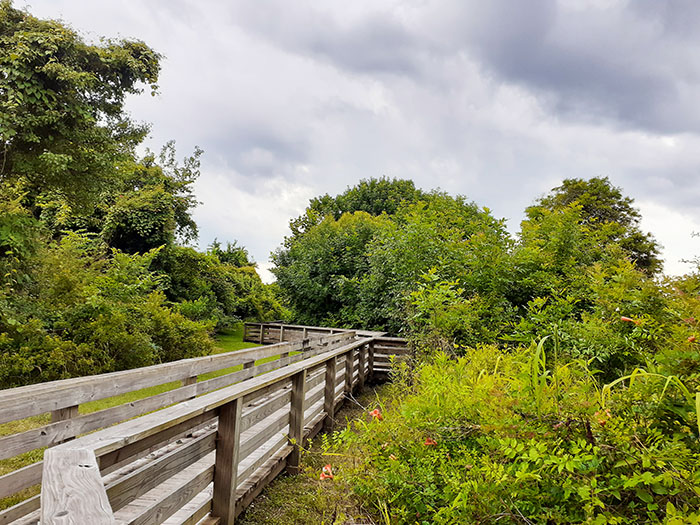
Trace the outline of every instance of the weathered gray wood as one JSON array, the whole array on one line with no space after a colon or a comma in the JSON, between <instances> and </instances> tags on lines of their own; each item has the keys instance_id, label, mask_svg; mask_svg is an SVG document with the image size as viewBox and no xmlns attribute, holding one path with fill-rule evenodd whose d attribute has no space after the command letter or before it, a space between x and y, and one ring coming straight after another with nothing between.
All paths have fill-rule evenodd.
<instances>
[{"instance_id":1,"label":"weathered gray wood","mask_svg":"<svg viewBox=\"0 0 700 525\"><path fill-rule=\"evenodd\" d=\"M37 484L41 482L42 476L43 462L38 462L26 466L8 474L0 476L0 499L14 494L19 491Z\"/></svg>"},{"instance_id":2,"label":"weathered gray wood","mask_svg":"<svg viewBox=\"0 0 700 525\"><path fill-rule=\"evenodd\" d=\"M246 435L242 435L240 444L239 461L246 458L258 448L261 444L266 442L282 429L289 424L289 411L288 406L280 409L269 417L263 420L253 427L250 428Z\"/></svg>"},{"instance_id":3,"label":"weathered gray wood","mask_svg":"<svg viewBox=\"0 0 700 525\"><path fill-rule=\"evenodd\" d=\"M256 360L286 352L300 351L303 347L300 343L283 343L271 346L183 360L131 370L78 378L55 381L0 391L0 423L28 417L95 400L101 399L206 373L241 364L252 359Z\"/></svg>"},{"instance_id":4,"label":"weathered gray wood","mask_svg":"<svg viewBox=\"0 0 700 525\"><path fill-rule=\"evenodd\" d=\"M236 509L237 515L252 502L254 498L258 496L263 489L268 484L280 474L286 467L286 459L293 448L288 445L279 450L267 460L255 474L247 480L239 490L237 494L238 498Z\"/></svg>"},{"instance_id":5,"label":"weathered gray wood","mask_svg":"<svg viewBox=\"0 0 700 525\"><path fill-rule=\"evenodd\" d=\"M245 461L241 463L238 474L239 483L243 483L252 476L254 476L255 472L273 455L279 450L288 446L288 437L283 434L278 434L264 444L252 455L248 457Z\"/></svg>"},{"instance_id":6,"label":"weathered gray wood","mask_svg":"<svg viewBox=\"0 0 700 525\"><path fill-rule=\"evenodd\" d=\"M364 387L365 380L366 366L366 351L367 346L364 345L358 349L358 371L359 369L358 386L359 390L362 391Z\"/></svg>"},{"instance_id":7,"label":"weathered gray wood","mask_svg":"<svg viewBox=\"0 0 700 525\"><path fill-rule=\"evenodd\" d=\"M40 516L39 512L40 506L40 496L37 495L19 503L9 508L0 511L0 525L7 525L15 522L21 518L25 517L25 521L33 515L35 518L33 521L38 523Z\"/></svg>"},{"instance_id":8,"label":"weathered gray wood","mask_svg":"<svg viewBox=\"0 0 700 525\"><path fill-rule=\"evenodd\" d=\"M294 448L287 461L287 467L289 472L296 475L299 471L303 433L304 413L306 381L306 369L302 369L292 377L292 393L289 422L290 430L289 435L291 443Z\"/></svg>"},{"instance_id":9,"label":"weathered gray wood","mask_svg":"<svg viewBox=\"0 0 700 525\"><path fill-rule=\"evenodd\" d=\"M371 382L374 378L374 367L375 345L375 340L373 340L368 343L368 367L369 379Z\"/></svg>"},{"instance_id":10,"label":"weathered gray wood","mask_svg":"<svg viewBox=\"0 0 700 525\"><path fill-rule=\"evenodd\" d=\"M45 454L42 492L41 493L41 521L43 525L83 525L87 524L102 525L111 525L115 522L94 454L91 450L79 449L60 449L47 449Z\"/></svg>"},{"instance_id":11,"label":"weathered gray wood","mask_svg":"<svg viewBox=\"0 0 700 525\"><path fill-rule=\"evenodd\" d=\"M271 395L269 401L255 407L248 412L244 412L241 421L241 431L244 432L280 409L288 406L291 400L291 390L285 389Z\"/></svg>"},{"instance_id":12,"label":"weathered gray wood","mask_svg":"<svg viewBox=\"0 0 700 525\"><path fill-rule=\"evenodd\" d=\"M243 399L237 398L222 406L219 415L219 419L213 501L213 514L221 519L222 525L233 525L235 518L235 506L240 443L240 422L242 411Z\"/></svg>"},{"instance_id":13,"label":"weathered gray wood","mask_svg":"<svg viewBox=\"0 0 700 525\"><path fill-rule=\"evenodd\" d=\"M333 358L326 362L324 393L324 411L327 417L324 421L324 429L329 430L333 425L334 408L335 396L335 392L337 376L336 366L337 358Z\"/></svg>"},{"instance_id":14,"label":"weathered gray wood","mask_svg":"<svg viewBox=\"0 0 700 525\"><path fill-rule=\"evenodd\" d=\"M214 475L214 465L209 462L208 458L204 458L188 469L191 471L201 463L210 463L203 469L197 468L198 472L185 472L185 478L175 489L162 499L148 506L134 519L130 521L130 525L159 525L200 492L208 485L212 482Z\"/></svg>"},{"instance_id":15,"label":"weathered gray wood","mask_svg":"<svg viewBox=\"0 0 700 525\"><path fill-rule=\"evenodd\" d=\"M353 350L349 350L345 356L345 390L346 394L352 394L353 388L353 373L354 363Z\"/></svg>"},{"instance_id":16,"label":"weathered gray wood","mask_svg":"<svg viewBox=\"0 0 700 525\"><path fill-rule=\"evenodd\" d=\"M131 501L137 498L215 450L216 431L212 430L197 438L183 447L178 448L167 454L150 462L106 487L106 492L113 510L115 511L123 507Z\"/></svg>"}]
</instances>

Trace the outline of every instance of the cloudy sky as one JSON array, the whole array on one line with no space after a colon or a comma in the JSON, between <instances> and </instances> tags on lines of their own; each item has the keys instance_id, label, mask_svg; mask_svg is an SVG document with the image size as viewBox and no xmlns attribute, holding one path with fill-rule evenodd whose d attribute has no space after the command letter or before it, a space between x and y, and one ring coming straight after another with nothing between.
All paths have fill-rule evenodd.
<instances>
[{"instance_id":1,"label":"cloudy sky","mask_svg":"<svg viewBox=\"0 0 700 525\"><path fill-rule=\"evenodd\" d=\"M463 194L507 220L511 231L516 232L525 207L567 177L607 176L637 201L644 217L642 225L664 245L667 273L682 273L689 267L679 261L700 254L700 240L690 234L700 230L700 24L700 2L693 0L406 0L302 1L274 0L194 1L172 0L14 0L41 18L60 18L90 39L102 36L141 39L164 55L159 96L142 95L128 101L134 118L153 123L149 145L154 149L173 138L183 156L199 144L205 151L197 192L201 205L194 214L201 229L200 245L236 239L249 249L267 277L268 256L288 232L288 221L302 212L311 196L339 193L362 178L382 176L413 179L419 187Z\"/></svg>"}]
</instances>

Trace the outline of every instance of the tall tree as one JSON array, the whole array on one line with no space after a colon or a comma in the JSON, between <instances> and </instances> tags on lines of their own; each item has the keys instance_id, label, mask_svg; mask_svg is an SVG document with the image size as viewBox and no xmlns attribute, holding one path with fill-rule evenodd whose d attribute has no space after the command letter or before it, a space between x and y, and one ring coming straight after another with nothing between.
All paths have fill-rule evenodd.
<instances>
[{"instance_id":1,"label":"tall tree","mask_svg":"<svg viewBox=\"0 0 700 525\"><path fill-rule=\"evenodd\" d=\"M641 216L639 210L635 208L633 199L623 195L621 189L612 185L607 177L594 177L587 180L577 178L565 179L560 186L553 188L549 194L541 198L537 203L526 210L527 217L532 221L542 214L542 210L562 210L573 204L580 206L580 223L605 235L609 241L619 244L628 254L631 260L641 269L648 273L653 274L661 268L661 261L659 257L659 245L651 234L642 232L639 226Z\"/></svg>"},{"instance_id":2,"label":"tall tree","mask_svg":"<svg viewBox=\"0 0 700 525\"><path fill-rule=\"evenodd\" d=\"M126 95L141 92L144 83L155 93L160 56L142 42L125 40L92 45L85 43L76 32L57 21L38 19L23 11L13 8L10 0L1 0L0 5L0 149L0 181L18 181L26 191L30 205L40 191L54 190L67 197L74 204L82 205L92 202L113 177L116 165L132 158L134 146L146 135L147 127L133 123L124 112L124 103Z\"/></svg>"}]
</instances>

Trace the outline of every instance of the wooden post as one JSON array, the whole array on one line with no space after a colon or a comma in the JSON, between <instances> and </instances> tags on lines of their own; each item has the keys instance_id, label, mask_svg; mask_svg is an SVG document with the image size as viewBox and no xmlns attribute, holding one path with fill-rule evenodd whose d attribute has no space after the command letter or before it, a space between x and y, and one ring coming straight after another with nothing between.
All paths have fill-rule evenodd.
<instances>
[{"instance_id":1,"label":"wooden post","mask_svg":"<svg viewBox=\"0 0 700 525\"><path fill-rule=\"evenodd\" d=\"M235 511L238 467L238 455L240 446L240 427L242 408L242 399L238 398L222 406L219 412L214 480L213 502L212 515L220 518L220 525L234 525Z\"/></svg>"},{"instance_id":2,"label":"wooden post","mask_svg":"<svg viewBox=\"0 0 700 525\"><path fill-rule=\"evenodd\" d=\"M346 394L352 394L353 388L353 367L354 361L353 350L349 350L345 355L345 385L344 390Z\"/></svg>"},{"instance_id":3,"label":"wooden post","mask_svg":"<svg viewBox=\"0 0 700 525\"><path fill-rule=\"evenodd\" d=\"M303 444L304 416L305 407L306 369L295 374L292 378L291 405L290 410L289 437L292 442L294 447L287 460L287 469L290 474L297 474L300 470L301 448Z\"/></svg>"},{"instance_id":4,"label":"wooden post","mask_svg":"<svg viewBox=\"0 0 700 525\"><path fill-rule=\"evenodd\" d=\"M305 326L303 329L303 335L302 340L306 340L307 338L307 329Z\"/></svg>"},{"instance_id":5,"label":"wooden post","mask_svg":"<svg viewBox=\"0 0 700 525\"><path fill-rule=\"evenodd\" d=\"M280 326L280 333L279 340L280 342L284 342L284 326L282 323Z\"/></svg>"},{"instance_id":6,"label":"wooden post","mask_svg":"<svg viewBox=\"0 0 700 525\"><path fill-rule=\"evenodd\" d=\"M264 344L264 324L262 323L260 323L260 327L259 342L260 345Z\"/></svg>"},{"instance_id":7,"label":"wooden post","mask_svg":"<svg viewBox=\"0 0 700 525\"><path fill-rule=\"evenodd\" d=\"M116 523L106 492L94 452L87 449L64 450L60 449L47 449L44 456L42 487L40 499L41 523L45 525L73 524L112 525Z\"/></svg>"},{"instance_id":8,"label":"wooden post","mask_svg":"<svg viewBox=\"0 0 700 525\"><path fill-rule=\"evenodd\" d=\"M336 378L336 357L335 357L326 362L325 384L324 393L324 410L325 414L324 423L324 430L330 430L333 425L333 418L335 414L335 400Z\"/></svg>"},{"instance_id":9,"label":"wooden post","mask_svg":"<svg viewBox=\"0 0 700 525\"><path fill-rule=\"evenodd\" d=\"M361 392L364 387L365 379L366 357L367 347L368 346L364 345L359 348L358 353L359 366L358 375L358 388Z\"/></svg>"},{"instance_id":10,"label":"wooden post","mask_svg":"<svg viewBox=\"0 0 700 525\"><path fill-rule=\"evenodd\" d=\"M368 346L368 352L369 376L369 380L372 381L374 376L374 350L375 342L373 339Z\"/></svg>"},{"instance_id":11,"label":"wooden post","mask_svg":"<svg viewBox=\"0 0 700 525\"><path fill-rule=\"evenodd\" d=\"M66 420L74 418L79 416L79 409L78 405L75 405L63 408L51 412L51 421L52 423ZM59 441L55 443L58 444L75 439L75 437L71 437Z\"/></svg>"}]
</instances>

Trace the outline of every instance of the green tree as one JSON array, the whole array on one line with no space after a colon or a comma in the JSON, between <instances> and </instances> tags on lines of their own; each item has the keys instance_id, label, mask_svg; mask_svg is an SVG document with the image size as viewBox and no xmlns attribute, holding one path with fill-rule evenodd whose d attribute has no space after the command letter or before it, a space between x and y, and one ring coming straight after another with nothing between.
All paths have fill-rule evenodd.
<instances>
[{"instance_id":1,"label":"green tree","mask_svg":"<svg viewBox=\"0 0 700 525\"><path fill-rule=\"evenodd\" d=\"M384 213L391 215L395 214L403 203L415 202L425 196L424 192L416 188L412 180L381 178L362 179L356 186L347 188L343 193L333 197L327 194L312 199L304 214L290 222L293 237L302 234L312 226L319 223L325 217L329 215L338 220L343 213L352 213L358 211L362 211L374 216Z\"/></svg>"},{"instance_id":2,"label":"green tree","mask_svg":"<svg viewBox=\"0 0 700 525\"><path fill-rule=\"evenodd\" d=\"M642 232L639 227L641 217L639 210L635 208L633 199L623 195L621 189L612 185L607 177L596 177L589 179L565 179L560 186L553 188L550 194L540 199L537 203L526 210L527 217L532 219L541 214L541 209L560 210L577 203L581 208L580 223L590 228L603 231L609 242L616 243L626 250L633 262L641 269L651 274L660 270L659 247L651 234Z\"/></svg>"},{"instance_id":3,"label":"green tree","mask_svg":"<svg viewBox=\"0 0 700 525\"><path fill-rule=\"evenodd\" d=\"M134 147L145 135L147 128L130 121L123 108L126 95L140 92L144 83L156 90L160 56L141 41L107 41L99 45L87 45L75 31L56 21L38 19L23 11L13 8L9 0L0 2L0 153L0 176L3 181L19 181L25 189L28 204L33 205L36 195L51 189L67 197L72 203L82 205L92 202L114 178L115 166L132 158Z\"/></svg>"}]
</instances>

